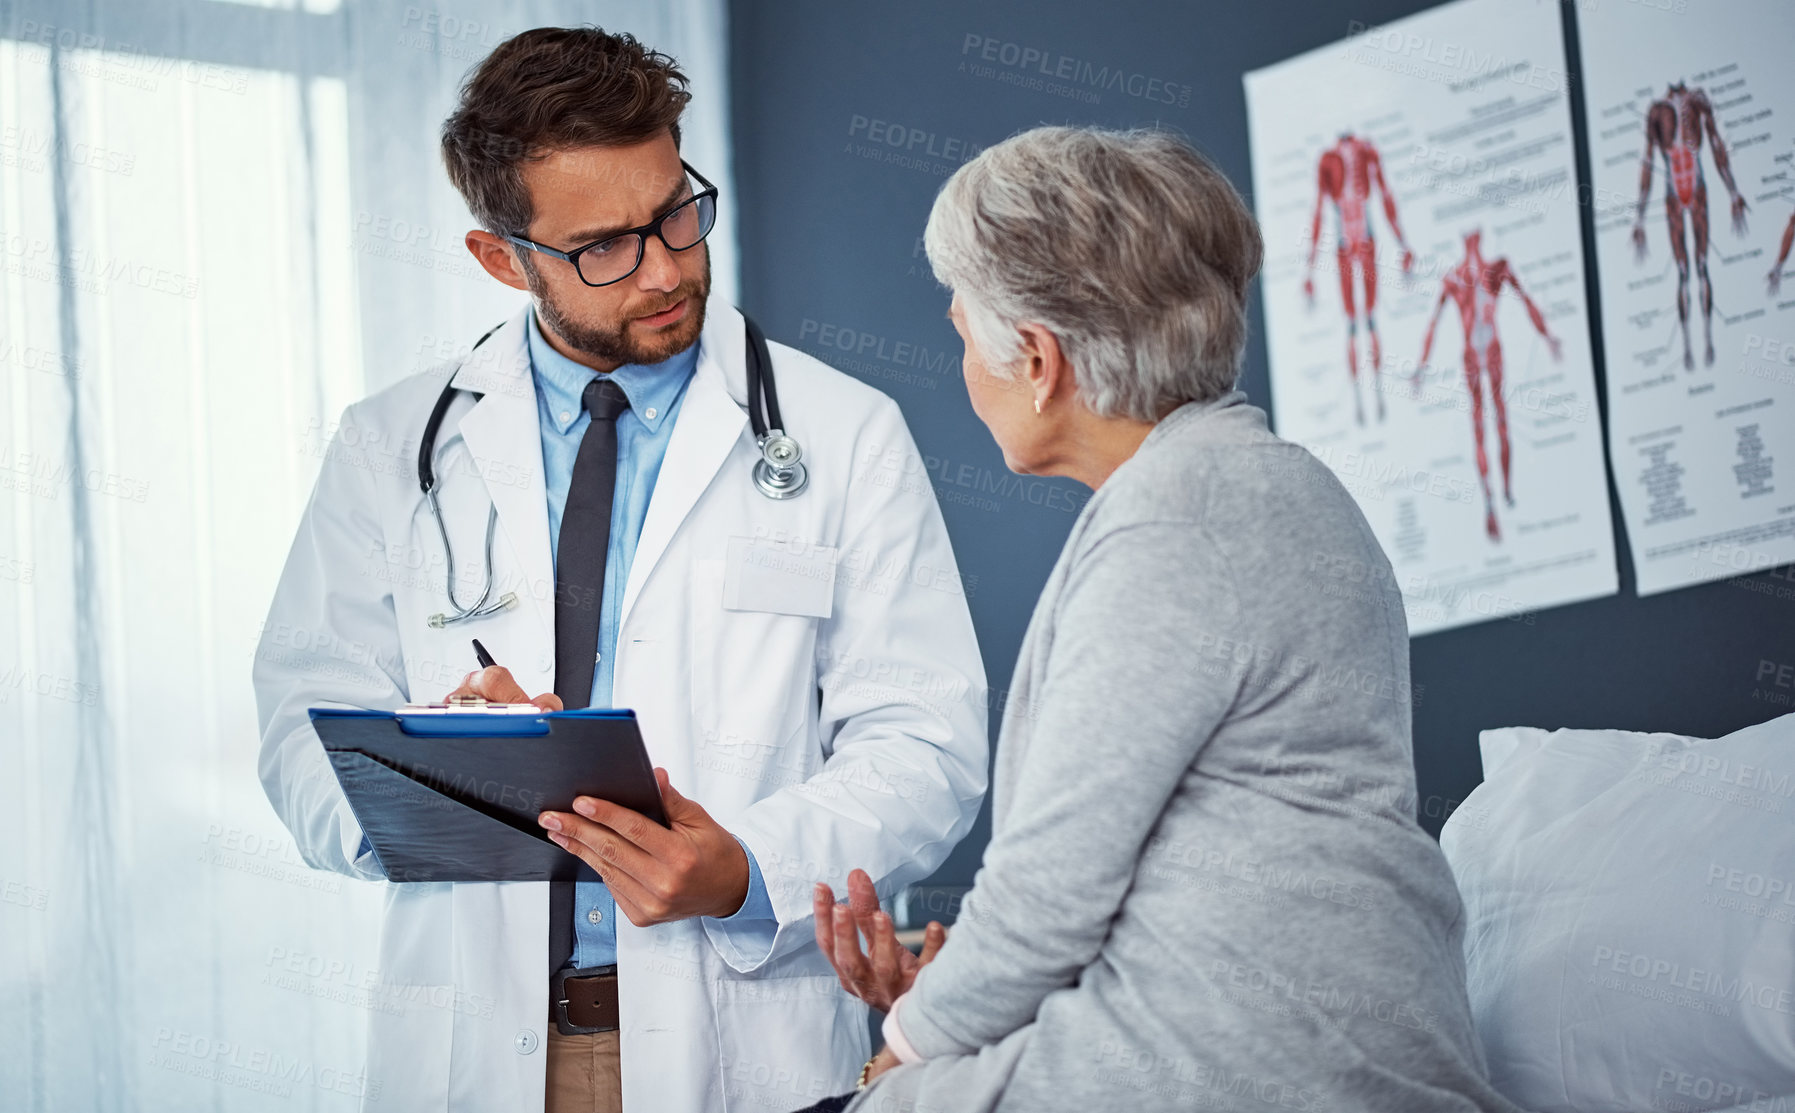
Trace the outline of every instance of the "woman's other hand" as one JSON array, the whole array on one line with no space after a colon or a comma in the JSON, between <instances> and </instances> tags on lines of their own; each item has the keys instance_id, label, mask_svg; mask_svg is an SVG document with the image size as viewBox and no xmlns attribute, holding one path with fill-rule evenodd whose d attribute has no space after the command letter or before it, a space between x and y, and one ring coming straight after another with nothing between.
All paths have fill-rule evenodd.
<instances>
[{"instance_id":1,"label":"woman's other hand","mask_svg":"<svg viewBox=\"0 0 1795 1113\"><path fill-rule=\"evenodd\" d=\"M855 869L848 878L849 904L839 906L828 884L816 884L814 902L817 945L831 963L844 989L874 1008L888 1013L894 1001L909 989L921 967L933 960L946 938L946 929L938 922L929 922L919 957L898 942L891 918L880 909L873 883L866 871ZM868 941L864 952L861 946L861 935Z\"/></svg>"}]
</instances>

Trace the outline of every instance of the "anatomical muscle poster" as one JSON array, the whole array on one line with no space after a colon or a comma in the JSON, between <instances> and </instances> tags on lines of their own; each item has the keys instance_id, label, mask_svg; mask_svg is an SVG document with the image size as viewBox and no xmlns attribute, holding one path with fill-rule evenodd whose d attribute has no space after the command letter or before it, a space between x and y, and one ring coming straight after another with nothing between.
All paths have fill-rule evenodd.
<instances>
[{"instance_id":1,"label":"anatomical muscle poster","mask_svg":"<svg viewBox=\"0 0 1795 1113\"><path fill-rule=\"evenodd\" d=\"M1556 0L1464 0L1382 26L1343 25L1344 41L1246 75L1254 202L1266 241L1263 292L1275 430L1325 461L1356 498L1396 570L1412 635L1497 618L1528 622L1536 609L1614 593L1616 572L1589 332L1561 14Z\"/></svg>"},{"instance_id":2,"label":"anatomical muscle poster","mask_svg":"<svg viewBox=\"0 0 1795 1113\"><path fill-rule=\"evenodd\" d=\"M1602 4L1578 13L1590 147L1612 464L1642 596L1795 561L1795 268L1785 275L1795 231L1795 6L1787 0L1666 0L1658 4Z\"/></svg>"}]
</instances>

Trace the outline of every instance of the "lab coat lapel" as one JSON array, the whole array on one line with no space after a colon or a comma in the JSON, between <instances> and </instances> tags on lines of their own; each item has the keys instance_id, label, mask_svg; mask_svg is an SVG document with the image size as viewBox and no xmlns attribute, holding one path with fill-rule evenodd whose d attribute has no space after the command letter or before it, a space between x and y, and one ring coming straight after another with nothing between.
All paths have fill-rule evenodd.
<instances>
[{"instance_id":1,"label":"lab coat lapel","mask_svg":"<svg viewBox=\"0 0 1795 1113\"><path fill-rule=\"evenodd\" d=\"M511 547L519 582L502 587L519 593L522 605L533 609L552 648L554 581L538 413L525 329L529 327L527 306L464 360L453 381L457 387L484 395L460 420L458 428L497 512L503 537Z\"/></svg>"},{"instance_id":2,"label":"lab coat lapel","mask_svg":"<svg viewBox=\"0 0 1795 1113\"><path fill-rule=\"evenodd\" d=\"M647 512L626 587L619 624L626 621L644 583L664 554L679 528L740 439L747 422L744 343L745 331L740 313L731 306L713 303L702 335L698 363L678 416Z\"/></svg>"}]
</instances>

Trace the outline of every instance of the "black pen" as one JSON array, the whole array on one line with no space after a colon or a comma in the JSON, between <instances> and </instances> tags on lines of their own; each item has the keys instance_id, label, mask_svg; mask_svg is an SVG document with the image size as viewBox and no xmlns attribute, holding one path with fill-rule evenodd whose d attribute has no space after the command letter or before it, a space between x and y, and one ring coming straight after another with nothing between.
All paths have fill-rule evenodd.
<instances>
[{"instance_id":1,"label":"black pen","mask_svg":"<svg viewBox=\"0 0 1795 1113\"><path fill-rule=\"evenodd\" d=\"M477 638L471 641L478 663L484 668L494 667L498 664Z\"/></svg>"}]
</instances>

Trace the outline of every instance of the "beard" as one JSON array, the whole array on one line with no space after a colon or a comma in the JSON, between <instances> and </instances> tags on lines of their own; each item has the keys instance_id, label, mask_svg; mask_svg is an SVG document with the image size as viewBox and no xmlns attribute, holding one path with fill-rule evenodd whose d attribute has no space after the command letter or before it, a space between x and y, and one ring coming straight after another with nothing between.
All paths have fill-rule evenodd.
<instances>
[{"instance_id":1,"label":"beard","mask_svg":"<svg viewBox=\"0 0 1795 1113\"><path fill-rule=\"evenodd\" d=\"M577 320L547 290L526 251L521 253L524 273L541 322L575 350L601 363L650 365L660 363L694 346L702 332L711 278L708 251L700 278L683 282L662 301L633 316L643 316L668 309L685 299L689 303L685 316L673 326L655 331L646 339L633 339L628 331L634 317L610 328Z\"/></svg>"}]
</instances>

